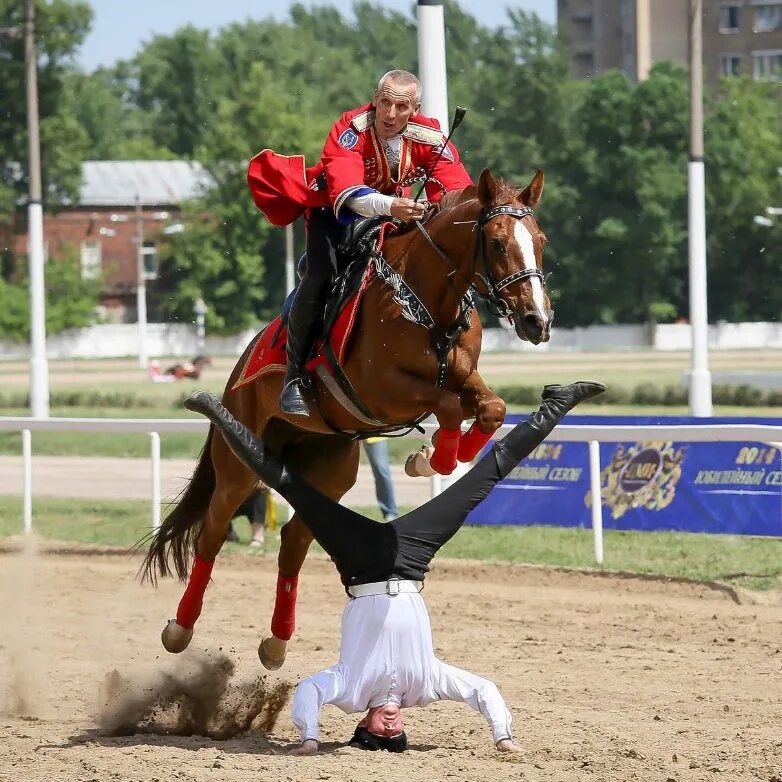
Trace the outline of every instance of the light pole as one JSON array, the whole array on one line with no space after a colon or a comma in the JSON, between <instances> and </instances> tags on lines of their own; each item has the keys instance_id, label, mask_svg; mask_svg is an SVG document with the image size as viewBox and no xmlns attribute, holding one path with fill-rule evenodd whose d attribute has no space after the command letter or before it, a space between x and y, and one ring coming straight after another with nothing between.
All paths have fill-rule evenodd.
<instances>
[{"instance_id":1,"label":"light pole","mask_svg":"<svg viewBox=\"0 0 782 782\"><path fill-rule=\"evenodd\" d=\"M136 250L137 272L137 311L138 333L138 360L140 368L147 369L148 361L146 340L147 322L146 295L146 283L144 261L144 236L143 215L140 194L136 194Z\"/></svg>"},{"instance_id":2,"label":"light pole","mask_svg":"<svg viewBox=\"0 0 782 782\"><path fill-rule=\"evenodd\" d=\"M30 406L32 417L49 418L49 376L46 352L44 258L41 169L38 112L37 63L34 36L34 0L25 0L25 29L24 33L29 163L28 234L28 262L29 266L31 338L30 347Z\"/></svg>"},{"instance_id":3,"label":"light pole","mask_svg":"<svg viewBox=\"0 0 782 782\"><path fill-rule=\"evenodd\" d=\"M712 402L711 375L708 366L708 331L705 197L705 183L703 135L702 58L702 0L690 0L690 157L688 167L688 237L689 259L689 293L691 336L691 367L689 397L691 415L698 417L710 417L713 411Z\"/></svg>"},{"instance_id":4,"label":"light pole","mask_svg":"<svg viewBox=\"0 0 782 782\"><path fill-rule=\"evenodd\" d=\"M417 5L418 31L418 54L419 76L422 88L422 105L425 114L438 120L444 133L448 133L449 125L444 25L444 18L442 0L418 0Z\"/></svg>"}]
</instances>

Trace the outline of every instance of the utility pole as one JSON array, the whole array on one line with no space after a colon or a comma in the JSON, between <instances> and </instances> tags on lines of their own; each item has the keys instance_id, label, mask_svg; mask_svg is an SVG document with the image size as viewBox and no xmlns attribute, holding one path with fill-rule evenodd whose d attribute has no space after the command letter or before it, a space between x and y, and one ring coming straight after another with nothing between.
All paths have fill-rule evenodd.
<instances>
[{"instance_id":1,"label":"utility pole","mask_svg":"<svg viewBox=\"0 0 782 782\"><path fill-rule=\"evenodd\" d=\"M425 114L438 120L442 131L447 135L449 128L449 113L448 109L444 19L442 0L418 0L417 5L418 33L418 56L419 76L422 88L422 107Z\"/></svg>"},{"instance_id":2,"label":"utility pole","mask_svg":"<svg viewBox=\"0 0 782 782\"><path fill-rule=\"evenodd\" d=\"M38 112L37 67L34 33L35 0L25 0L25 23L24 36L29 168L28 219L28 263L29 267L31 339L30 344L30 398L31 416L41 418L49 418L49 377L46 346L44 262L41 165Z\"/></svg>"},{"instance_id":3,"label":"utility pole","mask_svg":"<svg viewBox=\"0 0 782 782\"><path fill-rule=\"evenodd\" d=\"M147 342L146 336L147 324L146 293L146 286L144 260L144 236L143 215L140 195L137 191L136 198L136 230L137 288L137 310L138 332L138 356L139 366L144 369L148 367Z\"/></svg>"},{"instance_id":4,"label":"utility pole","mask_svg":"<svg viewBox=\"0 0 782 782\"><path fill-rule=\"evenodd\" d=\"M713 414L711 376L708 366L707 264L706 259L705 175L704 166L703 111L702 34L703 13L702 0L690 0L690 153L688 173L689 301L691 332L691 365L689 398L691 415L698 417L709 417Z\"/></svg>"}]
</instances>

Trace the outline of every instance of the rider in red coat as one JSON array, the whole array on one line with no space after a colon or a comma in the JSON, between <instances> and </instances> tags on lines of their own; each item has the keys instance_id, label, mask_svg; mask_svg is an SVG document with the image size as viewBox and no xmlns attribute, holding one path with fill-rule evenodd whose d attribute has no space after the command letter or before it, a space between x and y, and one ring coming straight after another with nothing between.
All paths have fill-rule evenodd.
<instances>
[{"instance_id":1,"label":"rider in red coat","mask_svg":"<svg viewBox=\"0 0 782 782\"><path fill-rule=\"evenodd\" d=\"M265 149L249 162L248 183L257 206L274 225L286 225L307 211L306 273L300 283L288 319L287 372L280 401L281 411L291 414L310 415L301 392L302 373L318 331L329 283L337 268L337 247L342 243L345 227L360 217L390 216L406 222L422 218L428 205L409 198L412 184L431 174L425 190L428 201L437 202L446 191L463 189L472 182L451 142L442 150L445 139L437 121L418 113L420 106L420 83L413 74L395 69L381 77L371 103L343 114L330 131L319 163L307 169L302 156L286 157Z\"/></svg>"}]
</instances>

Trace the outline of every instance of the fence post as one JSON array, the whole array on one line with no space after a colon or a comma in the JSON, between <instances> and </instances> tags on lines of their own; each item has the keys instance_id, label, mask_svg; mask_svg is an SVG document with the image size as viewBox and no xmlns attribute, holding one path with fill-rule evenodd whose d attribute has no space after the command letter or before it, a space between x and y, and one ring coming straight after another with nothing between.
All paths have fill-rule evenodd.
<instances>
[{"instance_id":1,"label":"fence post","mask_svg":"<svg viewBox=\"0 0 782 782\"><path fill-rule=\"evenodd\" d=\"M589 454L591 501L591 510L595 558L598 564L602 565L604 560L603 551L602 501L601 493L600 464L600 445L598 440L590 440L589 445Z\"/></svg>"},{"instance_id":2,"label":"fence post","mask_svg":"<svg viewBox=\"0 0 782 782\"><path fill-rule=\"evenodd\" d=\"M159 529L161 521L160 517L161 491L160 460L160 437L158 432L149 432L151 444L151 477L152 487L151 526L153 533Z\"/></svg>"},{"instance_id":3,"label":"fence post","mask_svg":"<svg viewBox=\"0 0 782 782\"><path fill-rule=\"evenodd\" d=\"M25 428L22 432L23 458L23 529L25 534L31 534L32 530L32 461L31 430Z\"/></svg>"}]
</instances>

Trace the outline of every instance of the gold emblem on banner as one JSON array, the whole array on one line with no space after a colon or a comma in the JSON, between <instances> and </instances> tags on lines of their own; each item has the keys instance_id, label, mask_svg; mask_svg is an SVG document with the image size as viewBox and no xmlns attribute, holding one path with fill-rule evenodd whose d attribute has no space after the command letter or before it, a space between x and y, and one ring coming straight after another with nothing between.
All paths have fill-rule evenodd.
<instances>
[{"instance_id":1,"label":"gold emblem on banner","mask_svg":"<svg viewBox=\"0 0 782 782\"><path fill-rule=\"evenodd\" d=\"M658 511L668 507L675 497L676 486L682 474L682 464L686 447L674 448L671 442L654 441L638 443L628 447L622 444L617 445L610 464L601 471L601 494L603 503L611 509L612 519L618 519L632 508ZM585 495L585 505L591 506L591 490Z\"/></svg>"}]
</instances>

